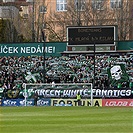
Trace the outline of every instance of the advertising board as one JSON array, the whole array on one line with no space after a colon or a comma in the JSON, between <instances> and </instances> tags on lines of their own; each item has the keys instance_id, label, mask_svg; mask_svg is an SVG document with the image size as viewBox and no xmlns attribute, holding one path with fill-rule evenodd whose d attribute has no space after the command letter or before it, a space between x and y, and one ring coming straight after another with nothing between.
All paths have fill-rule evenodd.
<instances>
[{"instance_id":1,"label":"advertising board","mask_svg":"<svg viewBox=\"0 0 133 133\"><path fill-rule=\"evenodd\" d=\"M25 99L2 99L0 102L0 106L34 106L34 99L30 99L26 100L26 104L25 101ZM51 106L51 99L42 99L44 98L40 99L37 101L37 106Z\"/></svg>"},{"instance_id":2,"label":"advertising board","mask_svg":"<svg viewBox=\"0 0 133 133\"><path fill-rule=\"evenodd\" d=\"M18 106L18 103L16 99L5 99L7 100L2 100L2 106Z\"/></svg>"},{"instance_id":3,"label":"advertising board","mask_svg":"<svg viewBox=\"0 0 133 133\"><path fill-rule=\"evenodd\" d=\"M33 106L34 104L34 99L28 99L26 102L26 106ZM18 106L25 106L25 100L23 99L18 99L17 102L18 102Z\"/></svg>"},{"instance_id":4,"label":"advertising board","mask_svg":"<svg viewBox=\"0 0 133 133\"><path fill-rule=\"evenodd\" d=\"M51 99L46 99L42 98L43 99L39 99L37 102L37 106L51 106Z\"/></svg>"},{"instance_id":5,"label":"advertising board","mask_svg":"<svg viewBox=\"0 0 133 133\"><path fill-rule=\"evenodd\" d=\"M111 46L116 44L115 39L116 41L116 31L117 27L115 26L91 26L89 27L67 27L67 40L68 44L66 45L71 46L77 46L94 45L94 43L99 46L101 45L102 46Z\"/></svg>"},{"instance_id":6,"label":"advertising board","mask_svg":"<svg viewBox=\"0 0 133 133\"><path fill-rule=\"evenodd\" d=\"M2 103L1 106L25 106L25 100L23 99L2 99ZM29 99L31 100L27 100L26 103L27 106L33 106L34 104L34 99Z\"/></svg>"},{"instance_id":7,"label":"advertising board","mask_svg":"<svg viewBox=\"0 0 133 133\"><path fill-rule=\"evenodd\" d=\"M61 105L65 105L78 106L77 100L75 99L51 99L51 106ZM102 99L93 99L93 106L100 107L102 106ZM81 102L81 106L91 106L91 102L90 99L82 99Z\"/></svg>"},{"instance_id":8,"label":"advertising board","mask_svg":"<svg viewBox=\"0 0 133 133\"><path fill-rule=\"evenodd\" d=\"M102 106L109 106L107 107L118 106L116 107L120 106L129 107L133 107L133 99L103 99L102 102Z\"/></svg>"}]
</instances>

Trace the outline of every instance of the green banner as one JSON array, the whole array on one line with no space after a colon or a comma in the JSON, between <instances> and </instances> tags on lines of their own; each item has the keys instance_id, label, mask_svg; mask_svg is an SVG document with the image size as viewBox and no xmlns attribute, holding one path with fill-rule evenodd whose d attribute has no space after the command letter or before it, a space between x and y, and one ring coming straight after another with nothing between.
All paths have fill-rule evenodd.
<instances>
[{"instance_id":1,"label":"green banner","mask_svg":"<svg viewBox=\"0 0 133 133\"><path fill-rule=\"evenodd\" d=\"M118 42L118 45L117 50L133 50L133 41L120 41L122 42Z\"/></svg>"},{"instance_id":2,"label":"green banner","mask_svg":"<svg viewBox=\"0 0 133 133\"><path fill-rule=\"evenodd\" d=\"M47 43L1 43L0 46L0 56L30 56L34 55L39 56L44 56L44 46L45 48L45 55L46 57L53 56L61 56L61 53L64 51L66 51L66 43L51 43L45 42Z\"/></svg>"}]
</instances>

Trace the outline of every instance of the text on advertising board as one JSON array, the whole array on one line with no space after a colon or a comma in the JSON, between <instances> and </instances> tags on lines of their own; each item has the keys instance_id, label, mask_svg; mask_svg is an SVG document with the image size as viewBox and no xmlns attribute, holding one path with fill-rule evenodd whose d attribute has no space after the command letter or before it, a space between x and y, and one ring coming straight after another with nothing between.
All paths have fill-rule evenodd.
<instances>
[{"instance_id":1,"label":"text on advertising board","mask_svg":"<svg viewBox=\"0 0 133 133\"><path fill-rule=\"evenodd\" d=\"M133 100L131 99L103 99L102 102L102 106L120 106L129 107L133 107Z\"/></svg>"},{"instance_id":2,"label":"text on advertising board","mask_svg":"<svg viewBox=\"0 0 133 133\"><path fill-rule=\"evenodd\" d=\"M51 106L56 106L56 104L71 104L73 106L78 106L77 100L75 99L52 99L51 102ZM91 106L91 101L88 99L82 99L81 102L81 106ZM100 107L98 106L102 106L102 99L93 99L93 106Z\"/></svg>"},{"instance_id":3,"label":"text on advertising board","mask_svg":"<svg viewBox=\"0 0 133 133\"><path fill-rule=\"evenodd\" d=\"M92 27L68 27L67 30L67 35L68 45L83 45L81 46L86 45L93 45L95 41L96 46L97 45L115 45L116 35L116 27L114 26L96 26Z\"/></svg>"}]
</instances>

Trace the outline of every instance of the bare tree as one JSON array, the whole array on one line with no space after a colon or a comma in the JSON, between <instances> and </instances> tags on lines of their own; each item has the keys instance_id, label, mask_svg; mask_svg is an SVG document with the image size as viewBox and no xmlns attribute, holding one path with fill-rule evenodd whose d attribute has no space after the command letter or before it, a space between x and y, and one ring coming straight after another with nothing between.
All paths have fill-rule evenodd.
<instances>
[{"instance_id":1,"label":"bare tree","mask_svg":"<svg viewBox=\"0 0 133 133\"><path fill-rule=\"evenodd\" d=\"M131 21L130 14L130 10L129 6L130 2L125 0L126 1L121 1L121 4L120 5L118 4L120 7L116 7L114 10L114 14L115 18L114 21L115 19L114 23L118 25L118 34L119 40L127 40L129 38L130 26Z\"/></svg>"},{"instance_id":2,"label":"bare tree","mask_svg":"<svg viewBox=\"0 0 133 133\"><path fill-rule=\"evenodd\" d=\"M117 25L118 27L118 36L119 40L125 40L129 39L130 23L131 23L130 14L130 9L129 7L130 1L124 0L126 1L121 1L121 3L112 3L114 4L112 8L108 0L101 1L97 0L91 0L93 1L87 0L72 0L67 3L67 11L61 12L55 12L57 11L50 13L50 14L46 21L48 25L48 29L49 35L53 34L53 37L57 38L55 40L61 41L66 40L66 27L69 26L81 26L108 25ZM75 1L79 3L78 4L76 3L75 2Z\"/></svg>"},{"instance_id":3,"label":"bare tree","mask_svg":"<svg viewBox=\"0 0 133 133\"><path fill-rule=\"evenodd\" d=\"M1 7L2 13L1 11L2 18L6 20L5 23L6 21L6 26L4 31L6 31L6 42L16 42L17 40L17 31L15 25L16 24L17 26L18 22L18 11L16 7L9 3L8 2L5 6L4 3Z\"/></svg>"},{"instance_id":4,"label":"bare tree","mask_svg":"<svg viewBox=\"0 0 133 133\"><path fill-rule=\"evenodd\" d=\"M45 4L45 0L42 0L41 4L40 1L36 1L35 6L36 19L35 17L36 23L35 24L36 30L35 28L36 32L36 40L39 41L41 41L45 38L42 38L42 32L44 32L45 27L46 29L45 19L45 15L47 7L46 2Z\"/></svg>"}]
</instances>

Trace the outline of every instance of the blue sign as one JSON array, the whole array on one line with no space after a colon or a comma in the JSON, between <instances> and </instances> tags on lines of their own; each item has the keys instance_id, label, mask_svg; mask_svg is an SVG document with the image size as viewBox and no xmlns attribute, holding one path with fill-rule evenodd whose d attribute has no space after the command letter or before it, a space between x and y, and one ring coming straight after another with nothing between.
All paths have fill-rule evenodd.
<instances>
[{"instance_id":1,"label":"blue sign","mask_svg":"<svg viewBox=\"0 0 133 133\"><path fill-rule=\"evenodd\" d=\"M18 99L5 99L7 100L2 100L2 106L19 106L17 100Z\"/></svg>"},{"instance_id":2,"label":"blue sign","mask_svg":"<svg viewBox=\"0 0 133 133\"><path fill-rule=\"evenodd\" d=\"M2 100L2 106L25 106L25 100L23 99L4 99L6 100ZM34 104L34 99L31 99L26 101L26 106L33 106Z\"/></svg>"},{"instance_id":3,"label":"blue sign","mask_svg":"<svg viewBox=\"0 0 133 133\"><path fill-rule=\"evenodd\" d=\"M49 99L39 99L37 102L37 106L51 106L51 100Z\"/></svg>"},{"instance_id":4,"label":"blue sign","mask_svg":"<svg viewBox=\"0 0 133 133\"><path fill-rule=\"evenodd\" d=\"M25 103L25 99L18 99L18 102L19 106L25 106L25 105L26 104L26 106L30 106L34 106L34 99L26 100L26 103Z\"/></svg>"}]
</instances>

